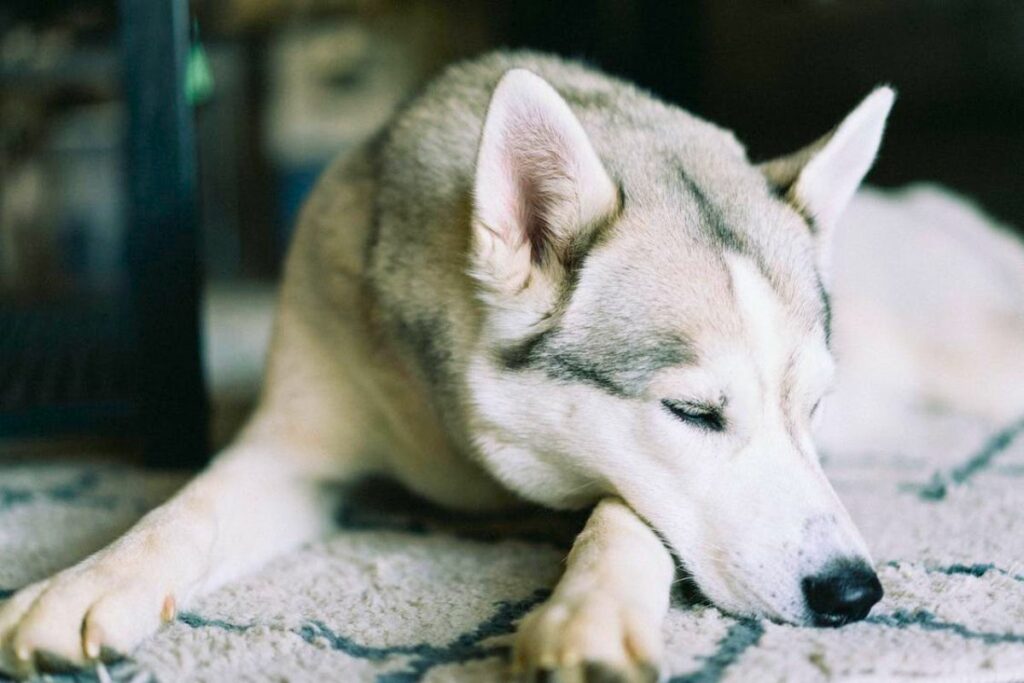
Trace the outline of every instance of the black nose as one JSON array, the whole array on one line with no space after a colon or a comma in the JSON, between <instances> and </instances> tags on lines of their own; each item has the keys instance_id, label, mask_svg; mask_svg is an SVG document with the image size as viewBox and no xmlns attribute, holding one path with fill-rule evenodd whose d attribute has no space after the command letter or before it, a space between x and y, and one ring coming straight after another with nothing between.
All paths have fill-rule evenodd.
<instances>
[{"instance_id":1,"label":"black nose","mask_svg":"<svg viewBox=\"0 0 1024 683\"><path fill-rule=\"evenodd\" d=\"M802 588L806 602L813 616L814 624L818 626L838 626L865 618L873 605L883 597L883 590L876 574L866 563L860 560L845 559L831 562L820 574L803 578Z\"/></svg>"}]
</instances>

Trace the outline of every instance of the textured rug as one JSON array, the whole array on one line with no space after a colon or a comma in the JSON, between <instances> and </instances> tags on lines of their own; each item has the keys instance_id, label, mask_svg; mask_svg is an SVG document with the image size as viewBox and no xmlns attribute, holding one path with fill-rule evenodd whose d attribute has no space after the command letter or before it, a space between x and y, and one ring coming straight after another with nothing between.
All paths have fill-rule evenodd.
<instances>
[{"instance_id":1,"label":"textured rug","mask_svg":"<svg viewBox=\"0 0 1024 683\"><path fill-rule=\"evenodd\" d=\"M922 380L882 363L883 345L862 344L862 353L847 347L838 394L827 404L820 437L826 469L872 550L887 595L866 621L835 629L800 628L732 617L678 594L664 627L667 673L672 683L714 683L718 681L1024 681L1024 404L1006 399L1020 388L1024 359L1013 352L984 379L973 369L955 382L987 418L969 417L938 404L911 400ZM456 517L425 505L391 488L375 485L344 493L338 510L336 535L278 559L259 572L192 603L176 620L119 662L81 674L48 677L54 681L371 681L379 683L500 681L517 620L546 597L560 574L562 558L584 518L541 511L509 519ZM0 460L0 596L73 563L109 541L181 484L182 478L108 464L43 465ZM889 238L886 252L898 261L893 286L905 291L913 309L925 299L907 285L916 247L906 240L903 255L890 244L894 231L918 226L928 236L987 222L966 203L926 187L891 197L865 193L852 217L875 231L858 233L869 249ZM208 354L216 393L245 393L256 384L268 325L269 297L214 297L230 315L212 305ZM986 310L977 303L1010 296L1008 307L1020 306L1007 277L1024 274L1020 250L997 241L961 266L942 260L940 271L951 295L935 306L952 312L952 296L977 291L947 325L979 330L963 316ZM971 273L998 280L995 288L967 287ZM847 282L882 281L873 273L850 277ZM919 291L935 293L934 279L922 278ZM926 276L938 260L916 259ZM260 340L248 354L236 339ZM989 397L1004 414L984 412ZM1016 258L993 276L998 260ZM965 250L943 247L942 254L964 255ZM850 310L836 293L837 313ZM858 246L848 241L841 254Z\"/></svg>"},{"instance_id":2,"label":"textured rug","mask_svg":"<svg viewBox=\"0 0 1024 683\"><path fill-rule=\"evenodd\" d=\"M560 562L580 518L541 512L512 520L452 517L385 487L365 487L348 495L339 509L337 535L275 561L257 574L206 596L121 662L82 676L54 676L51 680L178 681L273 680L416 681L500 681L515 621L545 597L560 573ZM934 679L992 681L1024 680L1024 516L1021 511L1024 476L1024 420L993 432L966 418L918 416L898 453L826 454L829 473L873 549L886 595L867 621L832 630L791 627L758 620L738 620L677 595L665 627L668 672L673 682ZM42 466L16 463L0 466L0 596L79 559L108 540L180 484L180 479L113 465Z\"/></svg>"}]
</instances>

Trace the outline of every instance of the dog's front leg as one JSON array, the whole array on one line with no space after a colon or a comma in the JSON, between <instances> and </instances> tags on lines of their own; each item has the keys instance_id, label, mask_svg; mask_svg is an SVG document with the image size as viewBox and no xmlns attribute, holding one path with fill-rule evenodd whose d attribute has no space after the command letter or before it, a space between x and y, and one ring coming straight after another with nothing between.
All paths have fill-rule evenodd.
<instances>
[{"instance_id":1,"label":"dog's front leg","mask_svg":"<svg viewBox=\"0 0 1024 683\"><path fill-rule=\"evenodd\" d=\"M174 619L176 611L191 598L253 568L282 551L317 535L330 526L329 508L321 501L318 478L305 467L301 443L255 439L238 443L220 456L206 471L165 504L148 514L122 538L71 568L22 590L0 607L0 671L26 677L40 669L85 664L107 652L127 652L164 622Z\"/></svg>"},{"instance_id":2,"label":"dog's front leg","mask_svg":"<svg viewBox=\"0 0 1024 683\"><path fill-rule=\"evenodd\" d=\"M667 611L674 567L671 555L653 531L619 498L607 498L597 505L567 558L566 570L550 599L523 620L516 641L513 666L519 676L531 680L553 676L558 681L653 681L657 679L662 643L662 622Z\"/></svg>"}]
</instances>

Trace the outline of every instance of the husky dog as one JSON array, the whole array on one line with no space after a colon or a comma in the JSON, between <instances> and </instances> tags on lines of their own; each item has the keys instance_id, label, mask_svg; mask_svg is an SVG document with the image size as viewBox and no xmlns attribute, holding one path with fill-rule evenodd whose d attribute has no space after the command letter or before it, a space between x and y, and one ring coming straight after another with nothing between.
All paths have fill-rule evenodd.
<instances>
[{"instance_id":1,"label":"husky dog","mask_svg":"<svg viewBox=\"0 0 1024 683\"><path fill-rule=\"evenodd\" d=\"M550 599L522 621L512 667L528 678L551 671L570 680L647 680L657 675L676 554L703 593L723 610L799 624L836 626L863 618L883 594L864 542L823 473L809 432L815 409L831 380L828 244L830 232L875 158L894 93L885 87L873 92L827 136L791 156L754 166L731 134L620 81L574 63L531 53L497 53L451 68L398 116L379 139L327 171L304 209L286 266L260 406L233 445L170 501L150 513L122 538L76 566L16 593L0 610L2 669L26 676L50 657L82 665L109 651L127 651L193 598L330 529L331 509L322 484L372 474L391 476L432 502L471 511L507 508L525 500L554 508L594 507Z\"/></svg>"}]
</instances>

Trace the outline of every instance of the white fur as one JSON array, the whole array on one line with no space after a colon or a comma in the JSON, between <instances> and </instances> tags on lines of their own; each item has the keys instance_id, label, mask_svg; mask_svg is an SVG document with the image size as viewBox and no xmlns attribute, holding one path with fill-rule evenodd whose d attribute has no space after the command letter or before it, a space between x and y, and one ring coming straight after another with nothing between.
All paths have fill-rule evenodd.
<instances>
[{"instance_id":1,"label":"white fur","mask_svg":"<svg viewBox=\"0 0 1024 683\"><path fill-rule=\"evenodd\" d=\"M658 659L657 627L666 609L672 562L652 526L680 556L707 595L725 609L803 622L800 579L835 557L866 556L864 545L820 469L808 436L810 407L828 382L830 363L822 332L808 323L806 294L798 317L750 261L698 246L685 238L685 220L701 220L681 173L707 188L722 220L754 222L771 212L800 248L767 250L782 268L801 267L800 288L813 283L809 240L795 216L767 193L763 176L743 159L732 136L609 78L553 59L499 54L458 69L396 122L382 159L357 157L331 169L305 209L289 258L260 407L239 439L175 498L140 521L123 539L78 565L21 592L0 609L0 669L31 674L40 651L51 651L78 665L93 659L102 645L127 650L157 626L170 597L177 605L326 530L331 517L319 496L323 482L384 473L440 504L478 510L508 507L520 496L553 507L598 506L568 560L566 575L549 602L524 624L517 650L523 668L554 667L576 672L583 658L634 674ZM631 306L651 305L651 316L613 306L601 312L644 329L688 322L698 360L656 370L635 396L501 364L499 352L557 318L576 331L593 331L610 318L587 313L620 294L617 277L638 284ZM832 222L873 159L892 94L882 90L866 100L811 157L801 159L795 194L823 221ZM594 248L565 310L553 310L573 245L605 218L617 218L615 248ZM681 422L660 401L722 399L729 428L718 434ZM516 67L518 59L591 95L590 118L580 116L540 76ZM618 192L597 151L618 175L634 173L634 204L618 214ZM442 334L452 359L415 355ZM628 104L631 127L592 102ZM468 178L473 182L471 216L464 211ZM660 174L644 173L650 164L668 161ZM688 134L659 128L664 121Z\"/></svg>"},{"instance_id":2,"label":"white fur","mask_svg":"<svg viewBox=\"0 0 1024 683\"><path fill-rule=\"evenodd\" d=\"M791 155L762 164L761 168L772 182L787 189L787 198L812 219L817 232L819 264L826 282L830 280L830 240L833 229L876 158L882 139L887 119L895 98L895 92L889 87L879 87L863 100L834 130L810 146Z\"/></svg>"},{"instance_id":3,"label":"white fur","mask_svg":"<svg viewBox=\"0 0 1024 683\"><path fill-rule=\"evenodd\" d=\"M834 225L873 163L881 143L884 127L895 96L891 88L881 87L872 93L849 114L802 169L793 191L795 198L806 206L817 221L827 226Z\"/></svg>"},{"instance_id":4,"label":"white fur","mask_svg":"<svg viewBox=\"0 0 1024 683\"><path fill-rule=\"evenodd\" d=\"M818 436L824 450L849 452L890 448L892 443L901 443L929 425L907 423L905 415L944 413L968 415L997 428L1018 419L1024 409L1024 252L1011 232L962 197L938 186L917 185L897 191L865 190L857 195L837 229L834 242L834 344L839 363L839 379L835 396L828 401Z\"/></svg>"},{"instance_id":5,"label":"white fur","mask_svg":"<svg viewBox=\"0 0 1024 683\"><path fill-rule=\"evenodd\" d=\"M733 347L716 349L700 367L668 370L652 381L649 395L638 401L617 399L596 388L580 385L559 386L528 375L506 376L482 358L474 368L472 388L479 411L477 427L487 468L508 486L552 507L574 507L608 494L625 497L643 518L660 530L716 604L743 613L757 610L783 620L801 621L806 618L799 578L816 572L835 557L868 557L864 543L822 472L810 439L809 411L831 380L831 361L821 332L808 338L789 320L769 285L748 259L729 258L738 308L743 314L743 332ZM729 433L707 435L675 420L659 405L660 398L713 398L729 395ZM800 399L783 415L781 388L787 372ZM796 437L787 432L786 421L795 423ZM529 386L543 383L543 394Z\"/></svg>"}]
</instances>

